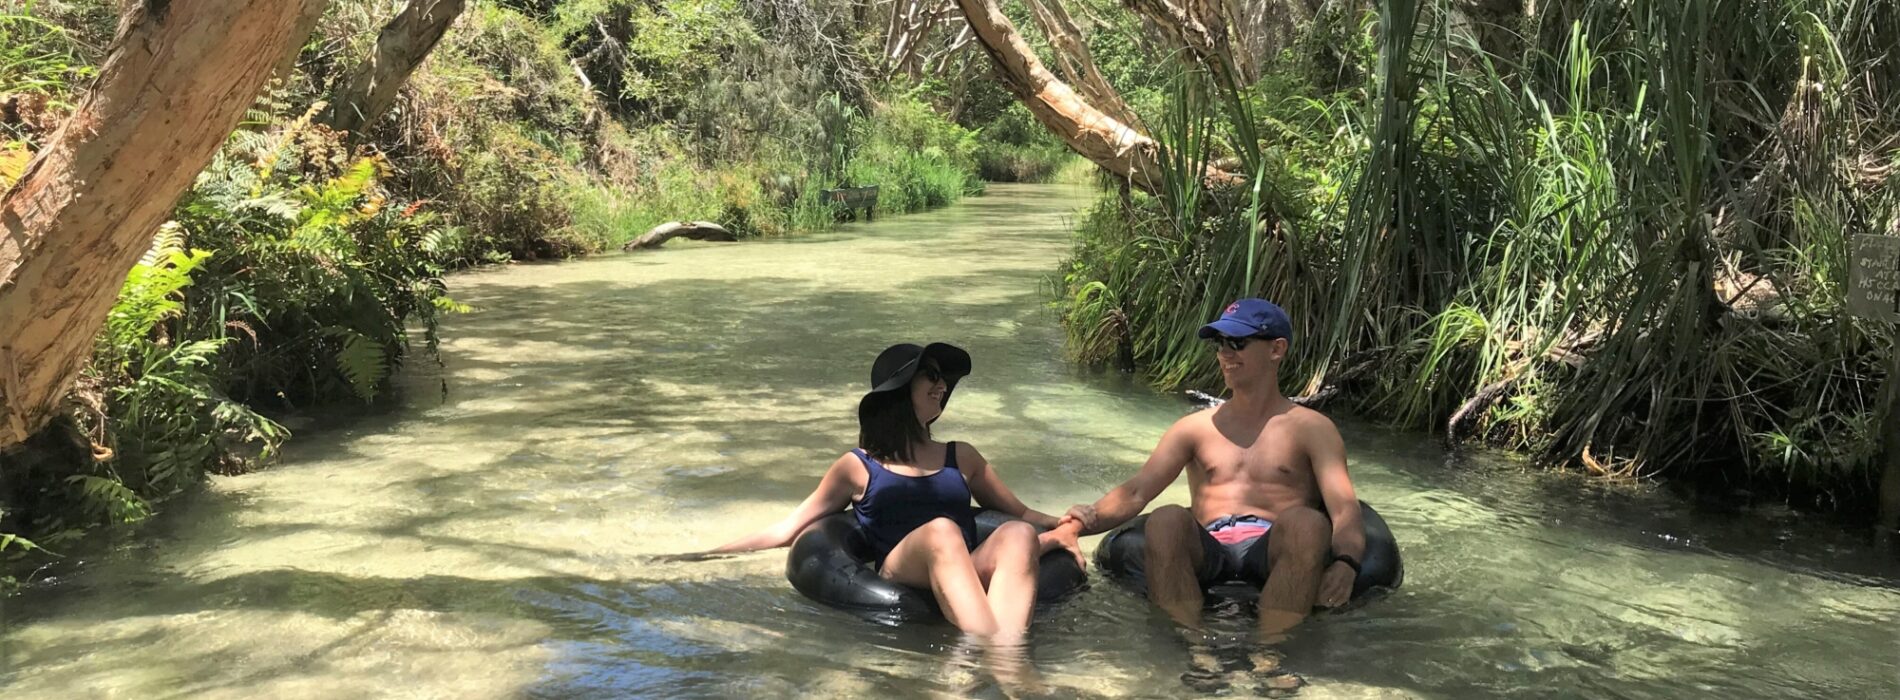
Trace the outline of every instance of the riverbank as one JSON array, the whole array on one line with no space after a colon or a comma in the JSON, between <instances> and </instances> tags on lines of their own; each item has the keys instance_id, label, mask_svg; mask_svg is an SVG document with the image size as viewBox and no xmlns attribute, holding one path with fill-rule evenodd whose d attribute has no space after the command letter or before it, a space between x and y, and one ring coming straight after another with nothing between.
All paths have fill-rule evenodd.
<instances>
[{"instance_id":1,"label":"riverbank","mask_svg":"<svg viewBox=\"0 0 1900 700\"><path fill-rule=\"evenodd\" d=\"M1192 331L1233 298L1258 295L1279 301L1294 317L1295 349L1282 377L1285 392L1459 442L1507 447L1555 467L1615 480L1666 478L1733 499L1778 501L1872 523L1885 422L1879 393L1897 350L1885 325L1847 313L1850 236L1900 232L1900 92L1891 43L1873 38L1900 29L1900 13L1848 3L1743 1L1672 4L1581 3L1538 11L1457 3L1392 2L1301 27L1296 50L1264 58L1252 83L1222 85L1218 66L1191 63L1146 84L1160 91L1153 136L1168 157L1164 187L1103 196L1079 225L1076 245L1060 272L1069 353L1080 361L1130 368L1158 388L1218 391L1221 382ZM1211 185L1197 173L1218 167L1249 186Z\"/></svg>"}]
</instances>

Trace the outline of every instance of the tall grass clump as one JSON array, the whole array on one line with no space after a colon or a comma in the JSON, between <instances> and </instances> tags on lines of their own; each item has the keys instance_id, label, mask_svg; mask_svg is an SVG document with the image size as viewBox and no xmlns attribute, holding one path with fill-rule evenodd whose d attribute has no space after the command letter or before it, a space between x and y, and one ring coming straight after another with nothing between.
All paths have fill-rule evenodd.
<instances>
[{"instance_id":1,"label":"tall grass clump","mask_svg":"<svg viewBox=\"0 0 1900 700\"><path fill-rule=\"evenodd\" d=\"M1890 175L1900 163L1900 68L1891 39L1900 24L1894 5L1833 0L1718 0L1563 4L1503 25L1474 24L1456 3L1384 0L1359 23L1328 23L1312 31L1348 33L1316 43L1374 50L1343 54L1360 83L1326 87L1296 55L1262 81L1220 99L1254 111L1208 109L1214 98L1186 89L1168 95L1176 110L1213 121L1211 129L1171 116L1156 131L1167 161L1192 165L1201 152L1238 158L1250 142L1261 150L1246 185L1219 192L1192 178L1171 177L1157 196L1106 196L1079 228L1075 254L1064 270L1065 323L1076 355L1100 362L1118 357L1158 385L1218 388L1209 352L1187 340L1223 299L1255 293L1282 302L1295 317L1296 347L1284 377L1287 391L1411 425L1530 451L1606 477L1661 474L1789 497L1830 508L1865 503L1873 491L1877 388L1893 350L1891 334L1845 314L1846 249L1852 234L1896 232L1900 186Z\"/></svg>"},{"instance_id":2,"label":"tall grass clump","mask_svg":"<svg viewBox=\"0 0 1900 700\"><path fill-rule=\"evenodd\" d=\"M1064 168L1081 159L1035 120L1021 103L1013 101L998 117L980 128L980 140L975 155L978 176L984 181L1037 183L1054 181Z\"/></svg>"}]
</instances>

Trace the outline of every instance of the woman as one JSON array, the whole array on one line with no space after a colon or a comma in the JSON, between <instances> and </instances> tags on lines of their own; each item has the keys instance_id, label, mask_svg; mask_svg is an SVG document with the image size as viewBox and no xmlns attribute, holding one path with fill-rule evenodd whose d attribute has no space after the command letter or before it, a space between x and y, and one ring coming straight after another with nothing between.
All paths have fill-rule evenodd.
<instances>
[{"instance_id":1,"label":"woman","mask_svg":"<svg viewBox=\"0 0 1900 700\"><path fill-rule=\"evenodd\" d=\"M1005 642L1019 640L1027 628L1035 600L1038 560L1045 551L1065 546L1055 539L1039 537L1034 526L1054 527L1058 518L1029 509L1013 494L979 452L967 443L934 441L930 430L959 380L969 374L972 362L965 350L935 342L926 348L911 344L893 345L878 356L872 370L872 389L860 400L858 446L832 463L815 491L785 518L759 532L719 547L715 552L734 552L786 546L812 522L852 504L856 519L876 553L879 575L899 583L931 591L950 622L968 633ZM977 547L972 497L981 505L1022 519L999 527Z\"/></svg>"}]
</instances>

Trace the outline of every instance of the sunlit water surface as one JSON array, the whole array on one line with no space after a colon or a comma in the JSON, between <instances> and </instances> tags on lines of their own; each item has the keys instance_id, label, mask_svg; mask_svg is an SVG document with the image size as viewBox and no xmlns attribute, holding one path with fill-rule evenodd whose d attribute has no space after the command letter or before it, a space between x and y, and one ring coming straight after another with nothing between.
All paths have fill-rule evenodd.
<instances>
[{"instance_id":1,"label":"sunlit water surface","mask_svg":"<svg viewBox=\"0 0 1900 700\"><path fill-rule=\"evenodd\" d=\"M855 437L854 407L874 354L890 342L949 340L976 358L937 432L981 447L1025 500L1047 511L1093 498L1131 472L1186 401L1066 365L1046 289L1086 190L1046 186L993 186L989 195L942 210L793 239L730 245L673 242L663 251L476 271L453 278L453 294L478 310L446 321L441 368L417 357L396 410L301 434L275 469L215 481L208 493L173 504L148 541L110 553L1 603L0 695L11 698L995 696L1001 692L944 625L880 627L805 600L783 580L784 550L706 562L653 563L648 555L708 548L781 517ZM1311 682L1300 697L1893 697L1900 684L1900 599L1894 570L1852 539L1779 510L1702 513L1664 494L1609 488L1487 459L1451 459L1425 436L1345 423L1357 487L1393 524L1408 563L1406 586L1372 605L1315 619L1283 646L1287 665ZM1138 596L1099 578L1087 592L1037 616L1029 656L1054 694L1101 697L1193 695L1179 679L1188 659L1178 634ZM1162 501L1185 502L1179 484Z\"/></svg>"}]
</instances>

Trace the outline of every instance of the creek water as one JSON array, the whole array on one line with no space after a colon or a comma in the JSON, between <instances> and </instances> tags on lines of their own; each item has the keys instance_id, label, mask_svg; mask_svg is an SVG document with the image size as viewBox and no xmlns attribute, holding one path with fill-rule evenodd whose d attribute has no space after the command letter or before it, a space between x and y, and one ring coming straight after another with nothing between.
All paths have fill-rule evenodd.
<instances>
[{"instance_id":1,"label":"creek water","mask_svg":"<svg viewBox=\"0 0 1900 700\"><path fill-rule=\"evenodd\" d=\"M785 549L707 561L654 561L652 555L706 549L782 517L855 438L854 408L874 355L889 342L952 340L976 358L936 433L978 445L1027 503L1049 512L1092 499L1130 474L1188 401L1066 363L1046 291L1088 190L1054 186L993 186L989 194L942 210L790 239L731 245L676 242L661 251L471 271L452 278L453 295L477 310L445 321L440 366L418 356L402 377L399 407L300 434L273 469L214 480L205 492L171 503L147 535L0 602L0 694L8 698L998 696L947 625L879 626L805 600L784 581ZM1280 646L1287 667L1309 680L1300 697L1894 698L1900 682L1900 573L1853 537L1779 509L1700 510L1667 494L1529 470L1500 458L1447 456L1430 437L1342 420L1357 488L1393 525L1408 565L1406 585L1372 604L1314 618ZM1054 694L1089 697L1196 695L1179 678L1189 659L1178 633L1139 596L1099 576L1087 591L1038 615L1026 655ZM1160 502L1186 502L1179 483Z\"/></svg>"}]
</instances>

